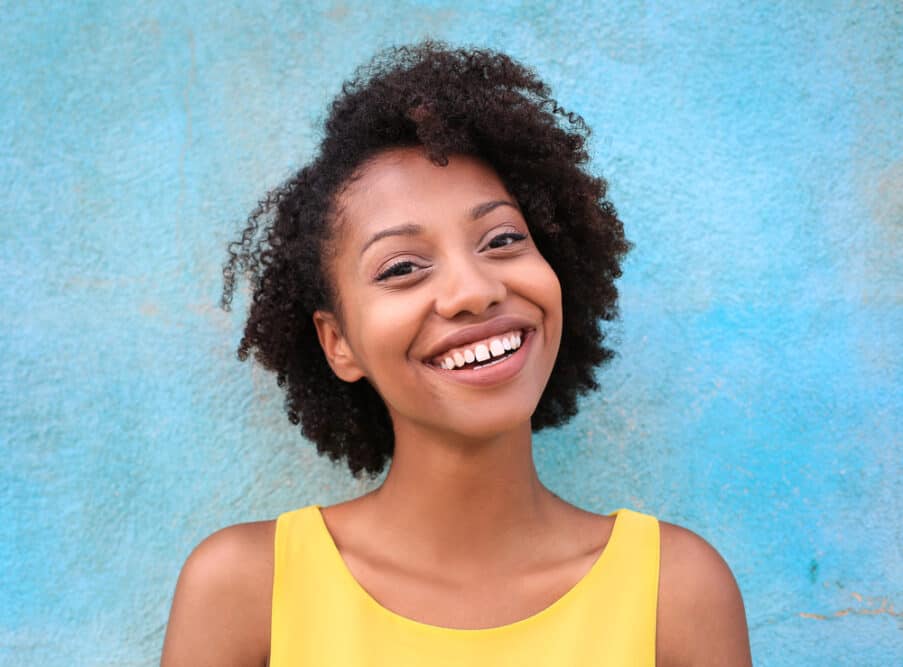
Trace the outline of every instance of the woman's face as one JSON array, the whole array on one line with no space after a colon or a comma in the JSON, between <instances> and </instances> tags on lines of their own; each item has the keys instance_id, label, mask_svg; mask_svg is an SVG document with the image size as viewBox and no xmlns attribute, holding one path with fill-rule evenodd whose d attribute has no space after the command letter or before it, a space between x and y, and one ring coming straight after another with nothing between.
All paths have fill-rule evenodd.
<instances>
[{"instance_id":1,"label":"woman's face","mask_svg":"<svg viewBox=\"0 0 903 667\"><path fill-rule=\"evenodd\" d=\"M419 147L388 150L369 162L340 197L336 252L330 267L341 304L342 325L330 314L319 311L314 316L323 349L336 375L349 382L365 376L384 400L397 430L402 419L411 427L479 439L507 432L529 421L551 373L559 347L562 323L561 291L557 277L534 244L521 211L492 168L472 156L452 155L446 167L434 166Z\"/></svg>"}]
</instances>

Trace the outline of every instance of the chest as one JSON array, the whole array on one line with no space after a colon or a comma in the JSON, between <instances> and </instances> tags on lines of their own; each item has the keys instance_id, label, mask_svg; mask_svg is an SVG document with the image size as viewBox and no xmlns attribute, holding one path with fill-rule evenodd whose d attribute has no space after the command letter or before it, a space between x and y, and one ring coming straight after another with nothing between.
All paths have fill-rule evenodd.
<instances>
[{"instance_id":1,"label":"chest","mask_svg":"<svg viewBox=\"0 0 903 667\"><path fill-rule=\"evenodd\" d=\"M566 595L588 573L599 554L590 553L516 576L483 574L466 585L445 584L436 577L417 576L377 566L351 554L344 554L343 559L347 568L360 587L381 606L398 615L424 624L457 629L474 629L491 628L511 624L538 614Z\"/></svg>"}]
</instances>

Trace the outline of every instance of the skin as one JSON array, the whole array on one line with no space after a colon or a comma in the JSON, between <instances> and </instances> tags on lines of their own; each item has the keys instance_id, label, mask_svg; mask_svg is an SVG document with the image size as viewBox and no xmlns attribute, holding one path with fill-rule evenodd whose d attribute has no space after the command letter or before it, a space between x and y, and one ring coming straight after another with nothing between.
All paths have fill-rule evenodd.
<instances>
[{"instance_id":1,"label":"skin","mask_svg":"<svg viewBox=\"0 0 903 667\"><path fill-rule=\"evenodd\" d=\"M325 356L336 375L349 382L366 377L385 400L395 430L395 453L384 484L360 498L322 509L325 523L353 577L385 608L420 622L454 628L496 627L529 617L553 603L583 577L606 546L615 519L585 511L560 499L540 482L533 462L530 420L552 370L561 339L562 315L560 283L533 243L517 204L489 166L472 157L452 156L447 167L436 167L416 147L386 151L367 163L339 197L338 248L329 271L341 297L341 313L319 311L313 316ZM272 585L274 521L234 525L209 537L188 558L178 582L163 651L162 667L186 665L266 665ZM691 531L660 521L662 542L656 646L658 666L752 665L742 596L728 567L715 549ZM476 387L453 381L424 362L446 334L500 315L518 315L536 328L523 369L510 379L491 386ZM406 232L373 238L402 225ZM474 208L491 202L476 216Z\"/></svg>"}]
</instances>

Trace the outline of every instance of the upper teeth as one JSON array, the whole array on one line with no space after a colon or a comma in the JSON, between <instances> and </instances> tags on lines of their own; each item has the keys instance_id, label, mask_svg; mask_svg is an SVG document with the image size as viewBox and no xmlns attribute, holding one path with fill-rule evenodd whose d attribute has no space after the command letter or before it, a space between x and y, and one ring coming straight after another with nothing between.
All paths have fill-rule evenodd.
<instances>
[{"instance_id":1,"label":"upper teeth","mask_svg":"<svg viewBox=\"0 0 903 667\"><path fill-rule=\"evenodd\" d=\"M520 330L515 330L505 334L474 343L467 347L450 350L433 361L442 368L448 370L465 365L474 361L482 362L494 357L501 357L506 351L519 349L522 342L522 334Z\"/></svg>"}]
</instances>

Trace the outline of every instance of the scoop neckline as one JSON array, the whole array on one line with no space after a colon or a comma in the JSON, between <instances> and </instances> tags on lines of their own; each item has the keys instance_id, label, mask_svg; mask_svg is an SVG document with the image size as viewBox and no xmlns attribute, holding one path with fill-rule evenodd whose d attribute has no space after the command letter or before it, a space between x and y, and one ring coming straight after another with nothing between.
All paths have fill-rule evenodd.
<instances>
[{"instance_id":1,"label":"scoop neckline","mask_svg":"<svg viewBox=\"0 0 903 667\"><path fill-rule=\"evenodd\" d=\"M379 613L397 623L430 632L476 636L512 631L529 626L552 613L580 593L596 575L605 561L610 558L609 554L621 533L622 517L626 512L624 508L613 511L608 516L615 515L615 520L606 544L591 566L577 582L562 595L546 607L525 618L503 625L484 628L455 628L425 623L402 615L389 609L377 601L358 581L351 572L342 556L322 514L322 506L318 504L313 505L319 529L329 546L332 557L338 567L357 594Z\"/></svg>"}]
</instances>

